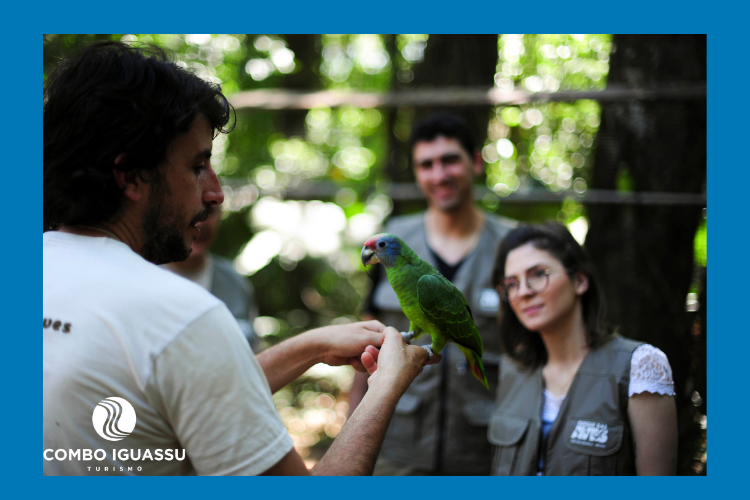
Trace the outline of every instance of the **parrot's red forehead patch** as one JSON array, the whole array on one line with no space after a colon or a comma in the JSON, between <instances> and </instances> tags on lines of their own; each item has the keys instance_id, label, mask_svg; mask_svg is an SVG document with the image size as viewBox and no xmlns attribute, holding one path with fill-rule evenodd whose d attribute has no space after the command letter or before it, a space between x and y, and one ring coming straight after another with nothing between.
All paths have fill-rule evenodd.
<instances>
[{"instance_id":1,"label":"parrot's red forehead patch","mask_svg":"<svg viewBox=\"0 0 750 500\"><path fill-rule=\"evenodd\" d=\"M384 234L378 234L371 237L365 242L364 246L370 248L370 249L374 249L377 242L383 235Z\"/></svg>"}]
</instances>

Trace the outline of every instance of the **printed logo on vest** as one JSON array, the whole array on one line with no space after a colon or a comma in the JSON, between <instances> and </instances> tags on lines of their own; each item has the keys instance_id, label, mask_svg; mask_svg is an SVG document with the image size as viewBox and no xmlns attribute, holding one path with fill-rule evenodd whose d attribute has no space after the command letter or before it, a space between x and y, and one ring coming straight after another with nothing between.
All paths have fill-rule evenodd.
<instances>
[{"instance_id":1,"label":"printed logo on vest","mask_svg":"<svg viewBox=\"0 0 750 500\"><path fill-rule=\"evenodd\" d=\"M606 423L595 422L582 420L578 420L573 431L570 436L570 442L573 444L599 448L605 448L609 434L609 429Z\"/></svg>"},{"instance_id":2,"label":"printed logo on vest","mask_svg":"<svg viewBox=\"0 0 750 500\"><path fill-rule=\"evenodd\" d=\"M98 435L103 438L110 441L118 441L123 439L131 434L136 424L136 414L132 405L124 399L119 397L109 397L99 402L93 411L92 420L93 426Z\"/></svg>"}]
</instances>

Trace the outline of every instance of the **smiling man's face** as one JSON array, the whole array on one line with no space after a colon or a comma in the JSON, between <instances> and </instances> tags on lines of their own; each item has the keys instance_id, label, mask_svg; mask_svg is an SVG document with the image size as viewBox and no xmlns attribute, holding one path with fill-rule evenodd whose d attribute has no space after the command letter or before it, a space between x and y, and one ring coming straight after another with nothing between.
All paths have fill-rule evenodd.
<instances>
[{"instance_id":1,"label":"smiling man's face","mask_svg":"<svg viewBox=\"0 0 750 500\"><path fill-rule=\"evenodd\" d=\"M422 190L427 200L429 206L447 212L454 211L466 203L471 201L471 191L475 175L481 174L482 168L481 160L465 151L458 140L438 135L434 140L417 142L414 146L412 156L416 181Z\"/></svg>"}]
</instances>

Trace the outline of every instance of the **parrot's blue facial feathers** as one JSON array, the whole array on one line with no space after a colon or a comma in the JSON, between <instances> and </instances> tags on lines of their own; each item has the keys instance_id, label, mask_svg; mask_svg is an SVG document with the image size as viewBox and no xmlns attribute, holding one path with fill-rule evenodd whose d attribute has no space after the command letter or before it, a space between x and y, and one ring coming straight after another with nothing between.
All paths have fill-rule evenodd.
<instances>
[{"instance_id":1,"label":"parrot's blue facial feathers","mask_svg":"<svg viewBox=\"0 0 750 500\"><path fill-rule=\"evenodd\" d=\"M381 233L370 237L365 243L361 255L362 262L365 266L375 263L381 263L386 267L390 267L396 264L398 259L402 255L403 243L399 238L391 234Z\"/></svg>"},{"instance_id":2,"label":"parrot's blue facial feathers","mask_svg":"<svg viewBox=\"0 0 750 500\"><path fill-rule=\"evenodd\" d=\"M390 234L381 234L375 242L375 251L378 255L378 259L387 267L394 265L401 253L401 243L399 238Z\"/></svg>"}]
</instances>

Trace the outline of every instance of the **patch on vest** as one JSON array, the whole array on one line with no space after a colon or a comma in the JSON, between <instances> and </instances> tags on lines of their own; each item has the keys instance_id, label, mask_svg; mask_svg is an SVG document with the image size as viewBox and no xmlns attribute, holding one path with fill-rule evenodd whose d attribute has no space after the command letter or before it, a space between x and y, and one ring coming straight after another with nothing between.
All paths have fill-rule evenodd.
<instances>
[{"instance_id":1,"label":"patch on vest","mask_svg":"<svg viewBox=\"0 0 750 500\"><path fill-rule=\"evenodd\" d=\"M577 423L575 428L570 436L571 443L576 444L604 448L607 441L609 431L606 423L602 423L580 420Z\"/></svg>"},{"instance_id":2,"label":"patch on vest","mask_svg":"<svg viewBox=\"0 0 750 500\"><path fill-rule=\"evenodd\" d=\"M572 419L567 422L563 431L563 436L567 447L581 453L599 456L604 456L613 453L619 449L621 445L623 433L623 424L619 422L603 422L590 420L576 419Z\"/></svg>"}]
</instances>

